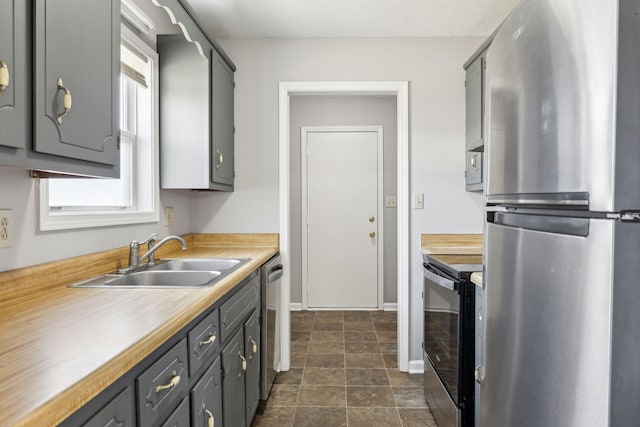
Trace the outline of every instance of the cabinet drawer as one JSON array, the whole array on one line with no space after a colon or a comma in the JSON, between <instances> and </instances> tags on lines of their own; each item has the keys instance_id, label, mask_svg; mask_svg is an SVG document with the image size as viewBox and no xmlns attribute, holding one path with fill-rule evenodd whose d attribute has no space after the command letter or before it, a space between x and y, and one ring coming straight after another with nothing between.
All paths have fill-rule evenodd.
<instances>
[{"instance_id":1,"label":"cabinet drawer","mask_svg":"<svg viewBox=\"0 0 640 427\"><path fill-rule=\"evenodd\" d=\"M137 405L140 424L144 426L154 425L157 421L165 416L174 402L185 396L188 384L187 369L187 341L183 339L166 353L142 374L136 380L138 399Z\"/></svg>"},{"instance_id":2,"label":"cabinet drawer","mask_svg":"<svg viewBox=\"0 0 640 427\"><path fill-rule=\"evenodd\" d=\"M196 373L212 359L219 347L220 338L219 329L219 313L217 308L188 333L189 359L189 370L190 376L195 376Z\"/></svg>"},{"instance_id":3,"label":"cabinet drawer","mask_svg":"<svg viewBox=\"0 0 640 427\"><path fill-rule=\"evenodd\" d=\"M189 401L187 396L180 404L161 426L163 427L190 427Z\"/></svg>"},{"instance_id":4,"label":"cabinet drawer","mask_svg":"<svg viewBox=\"0 0 640 427\"><path fill-rule=\"evenodd\" d=\"M133 395L132 389L128 387L121 392L103 408L98 412L88 421L82 427L97 427L114 426L131 427L135 426L135 417Z\"/></svg>"},{"instance_id":5,"label":"cabinet drawer","mask_svg":"<svg viewBox=\"0 0 640 427\"><path fill-rule=\"evenodd\" d=\"M221 339L224 341L237 329L258 305L259 299L259 284L258 277L255 277L220 307L220 329Z\"/></svg>"},{"instance_id":6,"label":"cabinet drawer","mask_svg":"<svg viewBox=\"0 0 640 427\"><path fill-rule=\"evenodd\" d=\"M193 426L207 426L210 419L212 419L214 425L222 425L222 395L221 372L221 364L220 357L218 357L194 387L191 392L191 401L193 422Z\"/></svg>"}]
</instances>

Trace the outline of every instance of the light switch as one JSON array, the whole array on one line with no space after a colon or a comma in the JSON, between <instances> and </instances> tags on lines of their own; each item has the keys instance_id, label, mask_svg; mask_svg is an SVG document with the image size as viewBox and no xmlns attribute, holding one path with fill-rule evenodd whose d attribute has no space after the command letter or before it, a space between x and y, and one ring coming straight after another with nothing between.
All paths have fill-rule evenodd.
<instances>
[{"instance_id":1,"label":"light switch","mask_svg":"<svg viewBox=\"0 0 640 427\"><path fill-rule=\"evenodd\" d=\"M424 193L414 193L413 196L413 205L414 209L424 209Z\"/></svg>"},{"instance_id":2,"label":"light switch","mask_svg":"<svg viewBox=\"0 0 640 427\"><path fill-rule=\"evenodd\" d=\"M385 207L388 208L396 208L397 206L397 200L396 196L386 196L385 199Z\"/></svg>"}]
</instances>

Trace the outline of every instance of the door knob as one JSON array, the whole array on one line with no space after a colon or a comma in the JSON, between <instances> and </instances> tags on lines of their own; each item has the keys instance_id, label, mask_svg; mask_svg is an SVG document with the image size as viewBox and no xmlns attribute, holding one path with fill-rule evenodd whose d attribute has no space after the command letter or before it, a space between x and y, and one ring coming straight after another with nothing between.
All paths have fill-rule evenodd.
<instances>
[{"instance_id":1,"label":"door knob","mask_svg":"<svg viewBox=\"0 0 640 427\"><path fill-rule=\"evenodd\" d=\"M374 231L371 231L369 234L370 237L373 238L377 235L376 234Z\"/></svg>"},{"instance_id":2,"label":"door knob","mask_svg":"<svg viewBox=\"0 0 640 427\"><path fill-rule=\"evenodd\" d=\"M370 216L369 218L369 222L373 223L375 221L375 217L374 216Z\"/></svg>"}]
</instances>

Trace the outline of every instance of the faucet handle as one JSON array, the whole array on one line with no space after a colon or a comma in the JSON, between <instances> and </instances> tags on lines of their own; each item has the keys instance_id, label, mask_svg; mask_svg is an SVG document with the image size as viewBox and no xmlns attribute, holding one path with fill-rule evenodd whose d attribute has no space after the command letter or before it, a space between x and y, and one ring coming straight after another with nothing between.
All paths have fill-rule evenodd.
<instances>
[{"instance_id":1,"label":"faucet handle","mask_svg":"<svg viewBox=\"0 0 640 427\"><path fill-rule=\"evenodd\" d=\"M148 244L152 245L154 244L149 242L155 241L155 240L158 236L158 234L157 233L153 233L143 241L137 243L140 245Z\"/></svg>"}]
</instances>

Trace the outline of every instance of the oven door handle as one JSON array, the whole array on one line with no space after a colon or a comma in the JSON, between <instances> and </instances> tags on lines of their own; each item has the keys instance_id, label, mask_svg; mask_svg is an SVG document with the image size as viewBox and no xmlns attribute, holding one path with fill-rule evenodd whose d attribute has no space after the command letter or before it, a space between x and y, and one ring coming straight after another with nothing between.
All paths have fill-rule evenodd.
<instances>
[{"instance_id":1,"label":"oven door handle","mask_svg":"<svg viewBox=\"0 0 640 427\"><path fill-rule=\"evenodd\" d=\"M443 277L437 274L430 270L428 266L425 266L424 271L424 277L442 287L452 291L457 291L457 283L454 281Z\"/></svg>"}]
</instances>

